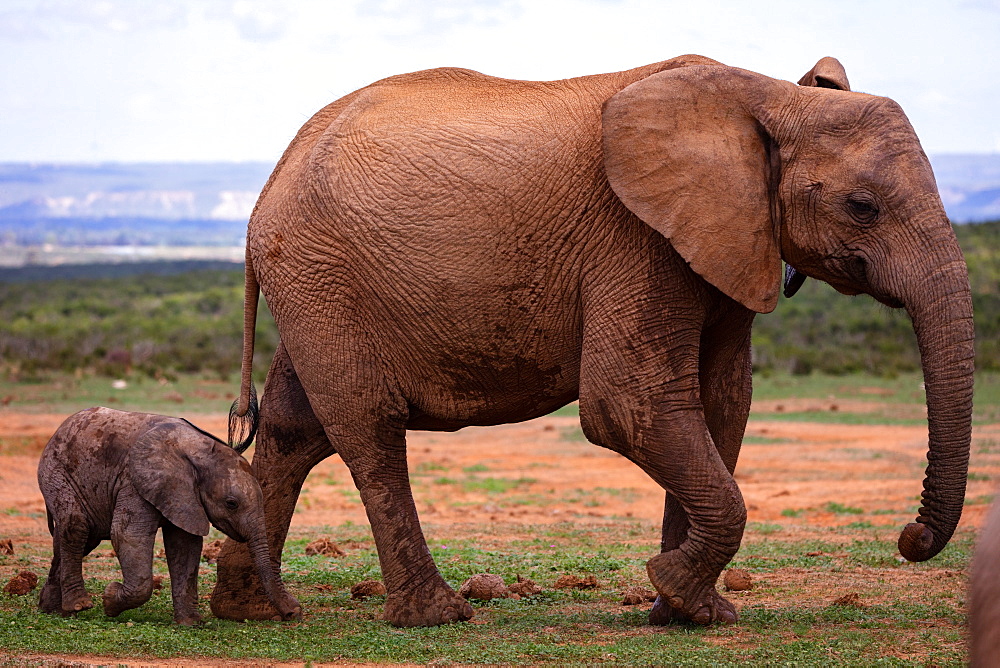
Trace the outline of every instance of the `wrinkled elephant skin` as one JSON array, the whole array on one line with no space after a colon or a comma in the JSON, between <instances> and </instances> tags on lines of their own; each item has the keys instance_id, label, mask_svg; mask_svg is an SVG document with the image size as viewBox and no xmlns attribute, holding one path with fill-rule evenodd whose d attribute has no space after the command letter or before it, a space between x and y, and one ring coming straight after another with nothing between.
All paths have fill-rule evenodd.
<instances>
[{"instance_id":1,"label":"wrinkled elephant skin","mask_svg":"<svg viewBox=\"0 0 1000 668\"><path fill-rule=\"evenodd\" d=\"M258 293L263 291L281 339L264 390L254 468L264 491L272 559L279 560L294 505L308 470L336 451L357 483L370 520L388 593L385 616L393 625L429 625L469 618L472 611L440 577L424 541L408 482L404 440L406 429L442 430L520 421L543 415L577 398L586 438L631 459L666 491L661 552L647 567L660 596L652 621L735 622L736 610L714 589L717 577L739 548L747 515L733 475L749 412L751 389L750 330L755 315L776 308L784 261L803 277L826 281L845 294L867 293L890 307L905 307L917 333L927 390L930 456L920 517L901 535L900 550L909 560L929 559L947 543L962 511L970 436L973 345L967 271L921 146L901 109L889 99L852 92L840 62L825 57L795 85L697 56L685 56L632 70L553 82L506 81L463 69L438 69L392 77L360 89L322 109L300 129L267 183L248 225L243 380L236 416L247 413ZM212 610L231 619L268 615L266 602L252 594L250 558L232 543L223 550Z\"/></svg>"},{"instance_id":2,"label":"wrinkled elephant skin","mask_svg":"<svg viewBox=\"0 0 1000 668\"><path fill-rule=\"evenodd\" d=\"M262 583L276 618L289 619L300 617L300 606L284 587L267 549L261 490L246 460L224 443L182 419L146 414L124 412L100 407L84 410L66 419L47 444L39 461L38 480L45 501L50 532L53 538L53 556L50 572L40 595L39 606L43 612L69 615L94 606L84 587L81 560L103 540L111 539L121 566L123 581L109 583L103 595L104 613L113 617L148 601L153 591L152 564L155 535L161 526L170 577L176 623L187 625L199 623L197 580L203 540L211 524L231 538L248 544L255 557L252 569Z\"/></svg>"}]
</instances>

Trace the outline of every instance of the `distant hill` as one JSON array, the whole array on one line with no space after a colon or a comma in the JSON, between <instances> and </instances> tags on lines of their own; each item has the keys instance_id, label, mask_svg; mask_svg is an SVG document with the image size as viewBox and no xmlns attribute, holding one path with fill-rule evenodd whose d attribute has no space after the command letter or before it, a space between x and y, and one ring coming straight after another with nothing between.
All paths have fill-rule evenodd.
<instances>
[{"instance_id":1,"label":"distant hill","mask_svg":"<svg viewBox=\"0 0 1000 668\"><path fill-rule=\"evenodd\" d=\"M129 163L56 165L52 164L0 164L0 243L31 245L46 243L68 245L242 245L246 223L258 195L273 167L270 163Z\"/></svg>"},{"instance_id":2,"label":"distant hill","mask_svg":"<svg viewBox=\"0 0 1000 668\"><path fill-rule=\"evenodd\" d=\"M75 245L197 245L242 246L247 221L257 197L274 165L269 163L243 162L239 163L155 163L43 164L0 163L0 244L33 245L44 244ZM964 222L1000 219L1000 154L966 155L932 155L932 162L947 212L954 222Z\"/></svg>"}]
</instances>

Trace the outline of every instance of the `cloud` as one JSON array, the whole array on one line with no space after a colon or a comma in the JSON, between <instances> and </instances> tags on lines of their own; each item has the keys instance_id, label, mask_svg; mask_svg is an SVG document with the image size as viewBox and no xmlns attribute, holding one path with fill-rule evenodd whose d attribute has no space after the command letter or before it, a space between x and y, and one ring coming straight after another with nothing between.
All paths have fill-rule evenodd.
<instances>
[{"instance_id":1,"label":"cloud","mask_svg":"<svg viewBox=\"0 0 1000 668\"><path fill-rule=\"evenodd\" d=\"M76 0L9 0L0 7L0 36L17 40L52 39L72 39L86 33L108 33L159 28L180 29L185 25L188 8L188 2L132 2L128 0L102 0L98 2L80 2Z\"/></svg>"}]
</instances>

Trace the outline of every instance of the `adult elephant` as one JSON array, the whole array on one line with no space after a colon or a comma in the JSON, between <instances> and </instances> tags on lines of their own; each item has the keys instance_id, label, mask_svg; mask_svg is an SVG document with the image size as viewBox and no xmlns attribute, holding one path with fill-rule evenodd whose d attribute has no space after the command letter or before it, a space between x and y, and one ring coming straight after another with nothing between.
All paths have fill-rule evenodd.
<instances>
[{"instance_id":1,"label":"adult elephant","mask_svg":"<svg viewBox=\"0 0 1000 668\"><path fill-rule=\"evenodd\" d=\"M385 79L330 104L305 124L278 163L250 219L247 247L246 321L240 415L247 411L258 284L276 319L281 341L267 379L254 467L264 490L272 558L278 560L301 484L314 464L337 451L351 471L370 520L388 593L384 617L396 626L429 625L470 618L472 610L439 576L421 532L406 471L405 429L446 430L534 419L578 398L586 438L634 461L666 491L661 553L648 562L648 573L660 596L650 621L735 622L736 610L714 589L717 577L739 548L747 513L733 474L748 415L751 391L750 332L754 314L776 308L783 259L792 266L790 288L803 276L815 277L848 294L866 293L911 315L921 351L928 403L930 450L920 517L902 531L898 548L910 560L928 560L947 544L962 511L970 436L973 358L972 312L966 267L936 190L931 168L901 108L888 99L850 92L843 70L834 58L820 61L798 86L692 55L632 70L553 82L507 81L460 69L429 70ZM254 583L249 557L229 543L222 557L212 611L225 618L268 617L274 613Z\"/></svg>"},{"instance_id":2,"label":"adult elephant","mask_svg":"<svg viewBox=\"0 0 1000 668\"><path fill-rule=\"evenodd\" d=\"M1000 656L1000 579L997 574L1000 570L1000 501L993 503L986 522L979 535L972 564L969 591L969 655L970 663L973 668L986 668L996 665Z\"/></svg>"}]
</instances>

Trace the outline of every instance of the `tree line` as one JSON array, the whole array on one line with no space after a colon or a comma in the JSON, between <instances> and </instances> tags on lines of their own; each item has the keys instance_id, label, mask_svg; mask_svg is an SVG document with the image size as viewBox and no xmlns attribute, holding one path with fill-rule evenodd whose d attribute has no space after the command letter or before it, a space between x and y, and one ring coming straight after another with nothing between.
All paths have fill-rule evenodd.
<instances>
[{"instance_id":1,"label":"tree line","mask_svg":"<svg viewBox=\"0 0 1000 668\"><path fill-rule=\"evenodd\" d=\"M224 378L239 372L242 343L243 267L221 263L163 263L10 269L0 270L0 373L9 379L28 378L55 371L97 374L118 377L135 374L166 378L180 373L212 373ZM884 376L920 369L919 356L910 322L904 311L886 308L867 296L845 297L819 281L809 280L791 300L782 297L774 313L758 316L753 329L753 361L756 372L774 372L843 374L862 372ZM977 339L977 370L1000 371L1000 221L955 227L970 271ZM278 339L274 323L261 299L258 321L254 368L259 377L265 373Z\"/></svg>"}]
</instances>

